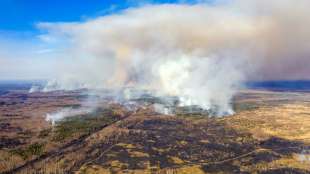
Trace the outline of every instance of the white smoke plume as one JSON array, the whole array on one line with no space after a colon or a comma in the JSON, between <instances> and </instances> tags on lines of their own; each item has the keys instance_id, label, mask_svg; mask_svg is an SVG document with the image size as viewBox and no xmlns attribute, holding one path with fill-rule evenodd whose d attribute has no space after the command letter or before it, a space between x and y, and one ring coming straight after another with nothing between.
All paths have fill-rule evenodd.
<instances>
[{"instance_id":1,"label":"white smoke plume","mask_svg":"<svg viewBox=\"0 0 310 174\"><path fill-rule=\"evenodd\" d=\"M298 160L302 162L310 163L310 150L308 149L303 149L301 153L299 154L297 154Z\"/></svg>"},{"instance_id":2,"label":"white smoke plume","mask_svg":"<svg viewBox=\"0 0 310 174\"><path fill-rule=\"evenodd\" d=\"M230 1L221 1L210 4L204 2L192 5L181 4L147 5L126 10L117 14L100 17L83 22L69 23L41 23L37 26L48 33L39 37L48 42L58 42L64 45L64 52L61 56L62 60L56 68L57 72L53 81L50 81L44 90L88 88L93 89L121 89L130 87L138 89L157 91L161 95L179 96L182 105L198 105L206 109L214 110L219 114L232 114L233 111L230 104L233 96L244 80L252 79L256 80L309 78L310 70L310 34L309 30L310 12L308 8L310 4L308 0L293 1L289 0L234 0Z\"/></svg>"},{"instance_id":3,"label":"white smoke plume","mask_svg":"<svg viewBox=\"0 0 310 174\"><path fill-rule=\"evenodd\" d=\"M55 123L69 117L72 117L84 114L88 114L94 111L94 109L90 108L76 108L78 109L70 108L64 108L60 110L52 113L47 113L45 119L45 120L52 123L52 125L53 125L57 124Z\"/></svg>"}]
</instances>

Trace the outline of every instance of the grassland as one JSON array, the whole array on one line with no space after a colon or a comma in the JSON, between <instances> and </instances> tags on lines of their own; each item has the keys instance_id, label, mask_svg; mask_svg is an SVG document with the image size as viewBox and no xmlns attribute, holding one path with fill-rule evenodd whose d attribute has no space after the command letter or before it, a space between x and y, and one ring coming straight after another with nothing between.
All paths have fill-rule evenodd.
<instances>
[{"instance_id":1,"label":"grassland","mask_svg":"<svg viewBox=\"0 0 310 174\"><path fill-rule=\"evenodd\" d=\"M128 111L121 106L112 106L107 109L102 109L90 114L77 116L60 121L53 128L50 124L37 131L21 131L25 133L4 137L8 143L3 145L0 151L0 169L9 173L152 173L289 173L310 173L310 95L306 93L291 93L260 91L245 91L235 98L234 105L236 114L225 117L210 117L206 114L199 114L179 113L175 115L162 115L153 111L151 107L146 107L135 112ZM12 137L18 136L19 144Z\"/></svg>"}]
</instances>

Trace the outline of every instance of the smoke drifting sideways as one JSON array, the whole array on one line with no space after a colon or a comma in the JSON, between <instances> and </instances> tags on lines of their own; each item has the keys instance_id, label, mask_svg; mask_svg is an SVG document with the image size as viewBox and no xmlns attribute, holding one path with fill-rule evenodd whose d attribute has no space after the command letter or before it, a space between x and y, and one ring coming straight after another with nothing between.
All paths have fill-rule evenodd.
<instances>
[{"instance_id":1,"label":"smoke drifting sideways","mask_svg":"<svg viewBox=\"0 0 310 174\"><path fill-rule=\"evenodd\" d=\"M309 78L310 70L310 13L308 9L310 2L306 0L293 1L289 0L276 0L272 1L262 0L236 0L232 1L217 1L211 4L201 3L191 5L185 4L175 4L147 5L128 9L116 14L99 17L82 22L62 23L39 23L38 27L47 33L39 36L43 41L63 43L63 52L53 74L54 78L45 86L44 91L59 90L71 90L83 88L120 90L130 88L141 90L154 91L154 95L178 96L181 106L197 105L207 110L213 110L218 115L234 114L231 105L233 96L245 80L300 79Z\"/></svg>"},{"instance_id":2,"label":"smoke drifting sideways","mask_svg":"<svg viewBox=\"0 0 310 174\"><path fill-rule=\"evenodd\" d=\"M56 122L60 121L66 118L75 116L77 115L88 114L94 111L93 110L92 108L80 108L76 109L70 108L64 108L56 112L51 113L47 113L45 119L46 121L51 122L53 126L57 123Z\"/></svg>"}]
</instances>

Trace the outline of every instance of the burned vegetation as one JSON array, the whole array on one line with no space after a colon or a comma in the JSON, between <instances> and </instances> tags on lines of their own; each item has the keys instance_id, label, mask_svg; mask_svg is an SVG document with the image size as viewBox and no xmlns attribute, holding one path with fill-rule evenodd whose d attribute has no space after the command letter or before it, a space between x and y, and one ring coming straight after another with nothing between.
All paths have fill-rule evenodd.
<instances>
[{"instance_id":1,"label":"burned vegetation","mask_svg":"<svg viewBox=\"0 0 310 174\"><path fill-rule=\"evenodd\" d=\"M26 119L22 122L18 120L8 120L6 115L1 115L1 125L3 130L21 127L10 134L1 134L1 146L0 169L2 173L140 173L261 173L310 173L310 140L309 134L310 130L308 114L310 106L307 98L299 99L299 103L293 102L294 100L284 100L289 97L275 94L267 96L261 93L248 92L237 96L235 104L236 115L226 117L216 117L200 110L179 107L175 109L175 114L167 115L157 112L152 106L154 99L139 101L143 107L132 110L127 107L118 104L112 103L105 107L99 107L92 112L62 119L53 126L42 118L36 116L43 121L28 125ZM37 97L41 104L33 103L29 106L18 106L26 110L35 111L35 108L45 108L44 111L53 111L60 103L64 107L70 105L76 106L81 102L72 94L58 97L48 97L49 102L44 102L44 96ZM25 112L17 112L15 117L23 118L23 113L31 118L36 117ZM29 95L25 102L33 97ZM8 106L3 106L3 111Z\"/></svg>"}]
</instances>

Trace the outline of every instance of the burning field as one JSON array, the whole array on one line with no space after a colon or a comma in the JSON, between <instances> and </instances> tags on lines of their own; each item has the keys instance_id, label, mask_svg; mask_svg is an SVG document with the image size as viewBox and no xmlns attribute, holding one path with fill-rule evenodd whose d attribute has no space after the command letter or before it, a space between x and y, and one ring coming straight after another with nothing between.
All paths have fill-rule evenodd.
<instances>
[{"instance_id":1,"label":"burning field","mask_svg":"<svg viewBox=\"0 0 310 174\"><path fill-rule=\"evenodd\" d=\"M74 173L184 173L189 174L212 173L310 173L310 17L310 0L189 0L95 1L30 1L26 3L18 1L0 1L0 12L10 11L0 16L13 18L4 21L0 18L0 173L43 173L51 174Z\"/></svg>"},{"instance_id":2,"label":"burning field","mask_svg":"<svg viewBox=\"0 0 310 174\"><path fill-rule=\"evenodd\" d=\"M235 115L220 117L209 111L195 106L179 106L176 98L170 97L157 97L145 94L125 101L122 97L111 99L110 95L101 95L97 92L89 96L83 90L67 92L63 91L27 93L29 91L15 90L1 95L0 136L0 171L6 173L130 173L253 173L310 173L310 94L306 92L283 92L260 90L241 90L234 99L233 106ZM96 107L89 108L91 101L96 101Z\"/></svg>"}]
</instances>

